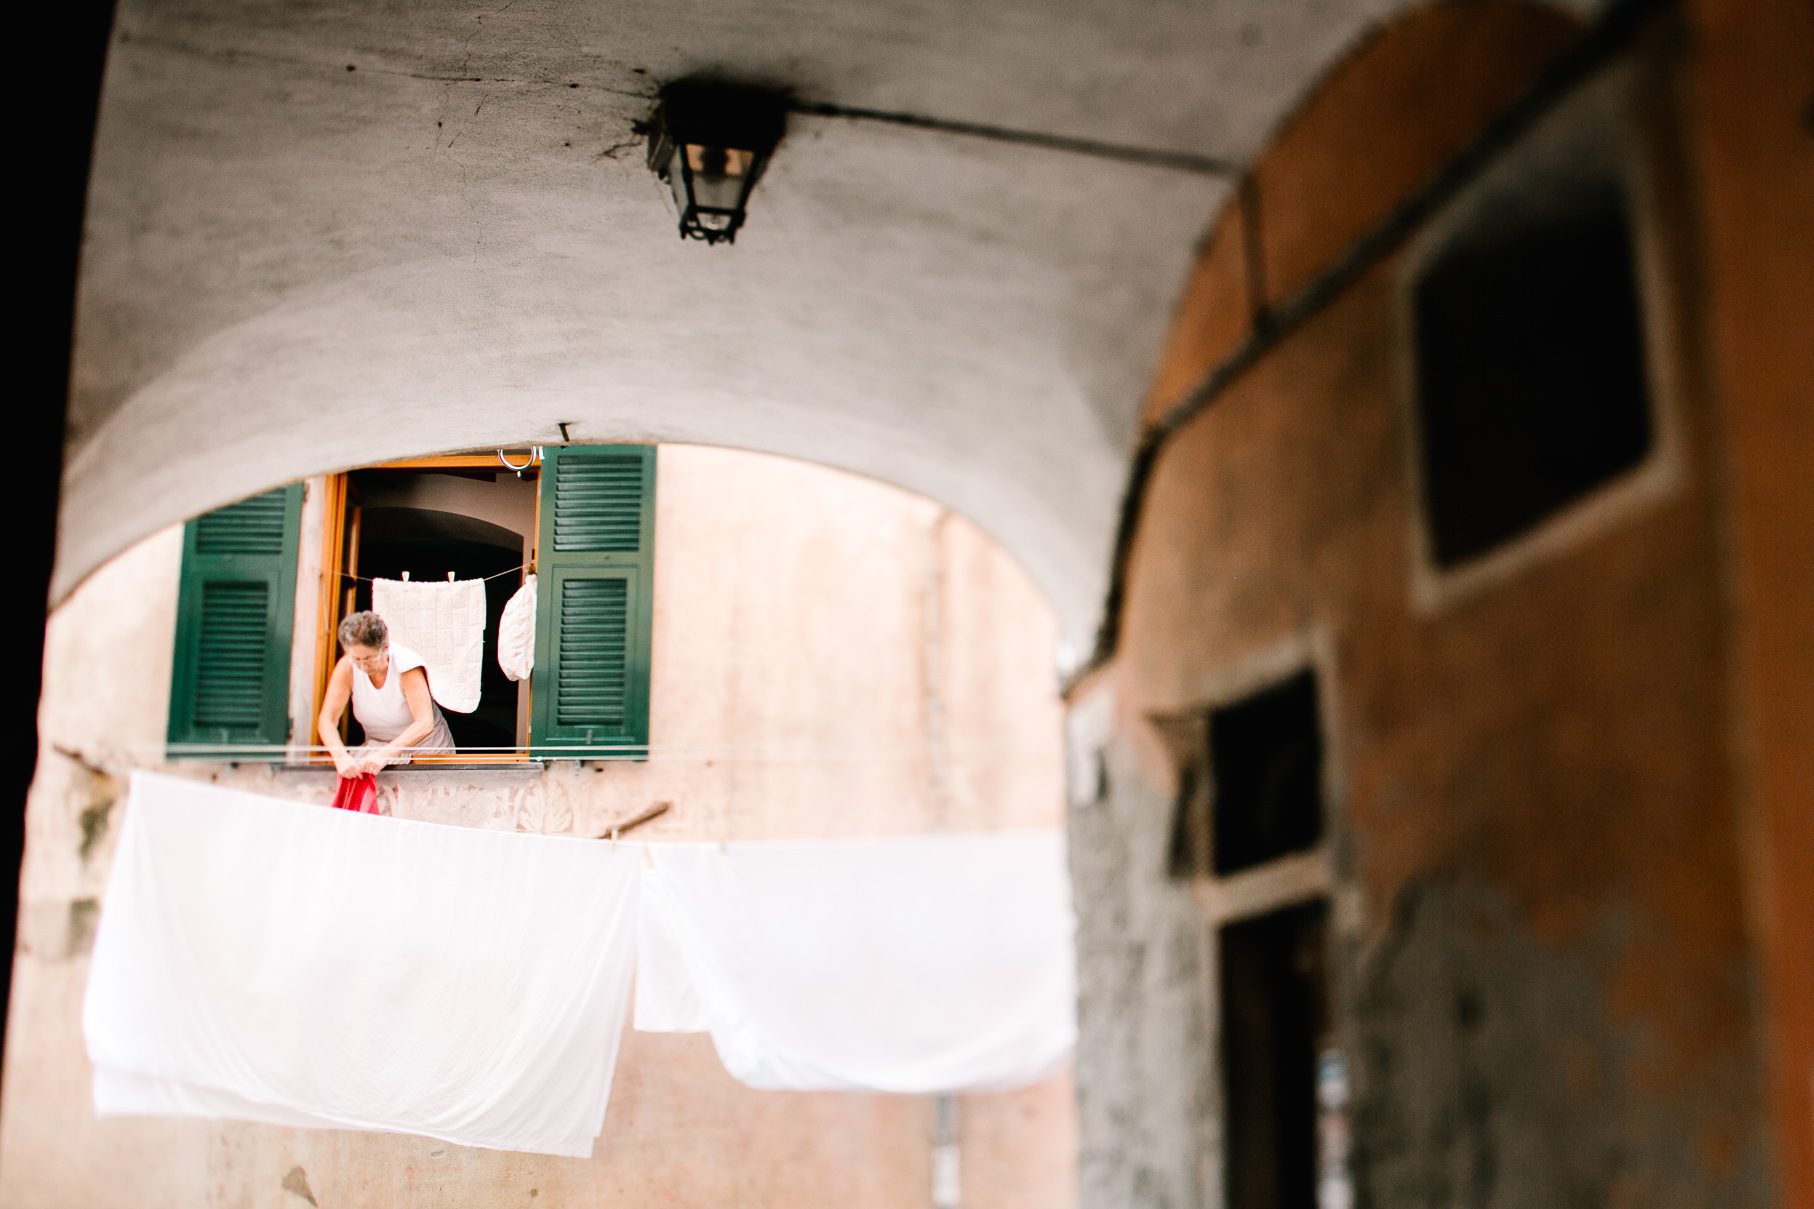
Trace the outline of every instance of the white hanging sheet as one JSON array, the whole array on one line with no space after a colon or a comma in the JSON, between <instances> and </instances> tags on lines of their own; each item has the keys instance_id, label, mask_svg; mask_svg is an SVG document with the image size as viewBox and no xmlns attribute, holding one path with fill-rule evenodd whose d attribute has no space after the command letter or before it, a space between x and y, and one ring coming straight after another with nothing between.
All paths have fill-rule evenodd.
<instances>
[{"instance_id":1,"label":"white hanging sheet","mask_svg":"<svg viewBox=\"0 0 1814 1209\"><path fill-rule=\"evenodd\" d=\"M730 844L649 844L650 866L645 875L636 1000L636 1027L655 1032L709 1031L726 1069L755 1088L933 1093L1005 1089L1035 1083L1063 1068L1075 1041L1073 914L1062 833L1055 830L860 840Z\"/></svg>"},{"instance_id":2,"label":"white hanging sheet","mask_svg":"<svg viewBox=\"0 0 1814 1209\"><path fill-rule=\"evenodd\" d=\"M634 849L583 839L502 833L336 811L139 771L133 775L125 822L96 938L83 1015L98 1113L153 1112L415 1133L466 1145L585 1157L602 1126L620 1038L629 1007L641 858Z\"/></svg>"},{"instance_id":3,"label":"white hanging sheet","mask_svg":"<svg viewBox=\"0 0 1814 1209\"><path fill-rule=\"evenodd\" d=\"M392 640L415 650L426 667L431 695L446 710L470 714L480 703L486 615L485 583L479 579L448 581L404 581L379 578L372 582L373 609L385 620Z\"/></svg>"},{"instance_id":4,"label":"white hanging sheet","mask_svg":"<svg viewBox=\"0 0 1814 1209\"><path fill-rule=\"evenodd\" d=\"M529 678L534 668L535 629L537 606L537 576L531 572L505 605L498 627L497 658L501 669L510 681L521 681Z\"/></svg>"}]
</instances>

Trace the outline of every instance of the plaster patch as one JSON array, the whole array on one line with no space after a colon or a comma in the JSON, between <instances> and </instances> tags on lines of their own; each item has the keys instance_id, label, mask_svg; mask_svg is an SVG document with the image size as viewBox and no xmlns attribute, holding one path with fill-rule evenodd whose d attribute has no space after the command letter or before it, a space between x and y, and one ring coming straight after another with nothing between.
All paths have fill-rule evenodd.
<instances>
[{"instance_id":1,"label":"plaster patch","mask_svg":"<svg viewBox=\"0 0 1814 1209\"><path fill-rule=\"evenodd\" d=\"M1413 881L1398 897L1384 937L1358 960L1349 1021L1356 1076L1354 1170L1361 1209L1589 1209L1617 1205L1678 1209L1715 1205L1737 1209L1769 1205L1761 1140L1747 1123L1754 1102L1749 1053L1703 1055L1699 1094L1666 1100L1646 1091L1632 1073L1655 1042L1641 1023L1615 1019L1606 1006L1610 971L1630 945L1635 925L1610 906L1589 938L1563 949L1536 940L1509 899L1458 874ZM1715 1127L1732 1128L1747 1139L1741 1159L1716 1166L1679 1143Z\"/></svg>"}]
</instances>

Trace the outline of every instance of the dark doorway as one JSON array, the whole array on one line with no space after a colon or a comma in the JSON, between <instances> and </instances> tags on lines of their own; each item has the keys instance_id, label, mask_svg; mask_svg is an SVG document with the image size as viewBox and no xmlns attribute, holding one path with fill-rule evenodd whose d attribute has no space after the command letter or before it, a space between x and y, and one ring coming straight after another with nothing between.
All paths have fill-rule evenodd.
<instances>
[{"instance_id":1,"label":"dark doorway","mask_svg":"<svg viewBox=\"0 0 1814 1209\"><path fill-rule=\"evenodd\" d=\"M1319 1058L1331 1041L1325 960L1327 928L1325 903L1318 902L1280 910L1223 927L1220 933L1222 1055L1226 1093L1226 1202L1230 1209L1318 1209L1319 1143L1317 1084Z\"/></svg>"}]
</instances>

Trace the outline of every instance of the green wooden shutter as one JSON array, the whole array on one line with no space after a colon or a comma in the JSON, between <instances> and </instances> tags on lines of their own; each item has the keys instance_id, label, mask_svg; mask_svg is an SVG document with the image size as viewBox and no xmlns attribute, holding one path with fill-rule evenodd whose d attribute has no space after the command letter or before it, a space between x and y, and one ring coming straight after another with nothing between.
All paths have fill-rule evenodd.
<instances>
[{"instance_id":1,"label":"green wooden shutter","mask_svg":"<svg viewBox=\"0 0 1814 1209\"><path fill-rule=\"evenodd\" d=\"M540 476L541 522L538 538L538 607L530 748L541 758L645 758L649 739L649 692L652 610L655 449L651 446L576 446L546 450Z\"/></svg>"},{"instance_id":2,"label":"green wooden shutter","mask_svg":"<svg viewBox=\"0 0 1814 1209\"><path fill-rule=\"evenodd\" d=\"M186 524L177 616L168 737L171 757L281 759L288 736L289 679L302 486L298 484L261 494L203 515ZM248 745L272 748L266 753L243 750Z\"/></svg>"}]
</instances>

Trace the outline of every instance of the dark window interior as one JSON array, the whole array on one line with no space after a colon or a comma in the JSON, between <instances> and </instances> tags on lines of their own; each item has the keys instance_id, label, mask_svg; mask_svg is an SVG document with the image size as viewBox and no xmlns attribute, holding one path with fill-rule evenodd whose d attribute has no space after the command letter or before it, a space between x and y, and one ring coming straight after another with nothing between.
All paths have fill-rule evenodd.
<instances>
[{"instance_id":1,"label":"dark window interior","mask_svg":"<svg viewBox=\"0 0 1814 1209\"><path fill-rule=\"evenodd\" d=\"M1218 875L1230 874L1284 855L1313 848L1322 836L1322 748L1314 672L1308 670L1210 713L1208 730L1209 762L1212 779L1213 870Z\"/></svg>"},{"instance_id":2,"label":"dark window interior","mask_svg":"<svg viewBox=\"0 0 1814 1209\"><path fill-rule=\"evenodd\" d=\"M355 609L371 608L371 578L401 579L406 570L412 579L486 578L487 615L480 704L470 715L443 710L458 749L517 746L520 686L505 677L496 660L495 642L504 605L522 584L518 569L525 561L526 523L514 528L498 523L499 509L487 516L440 507L420 507L399 503L413 498L409 479L434 474L498 486L518 496L516 514L533 516L535 480L516 481L512 475L475 472L366 470L348 476L352 498L361 501ZM459 497L444 491L429 501L444 504Z\"/></svg>"},{"instance_id":3,"label":"dark window interior","mask_svg":"<svg viewBox=\"0 0 1814 1209\"><path fill-rule=\"evenodd\" d=\"M1319 1165L1318 1060L1329 1045L1330 1026L1325 959L1327 906L1319 902L1282 910L1224 927L1220 933L1222 1053L1226 1092L1226 1203L1233 1209L1317 1209Z\"/></svg>"},{"instance_id":4,"label":"dark window interior","mask_svg":"<svg viewBox=\"0 0 1814 1209\"><path fill-rule=\"evenodd\" d=\"M1417 401L1426 513L1434 559L1442 568L1461 563L1529 530L1551 514L1643 460L1652 440L1631 232L1617 191L1609 186L1581 200L1570 212L1523 218L1503 228L1465 233L1429 266L1414 294ZM1484 228L1496 218L1490 209L1478 225Z\"/></svg>"}]
</instances>

